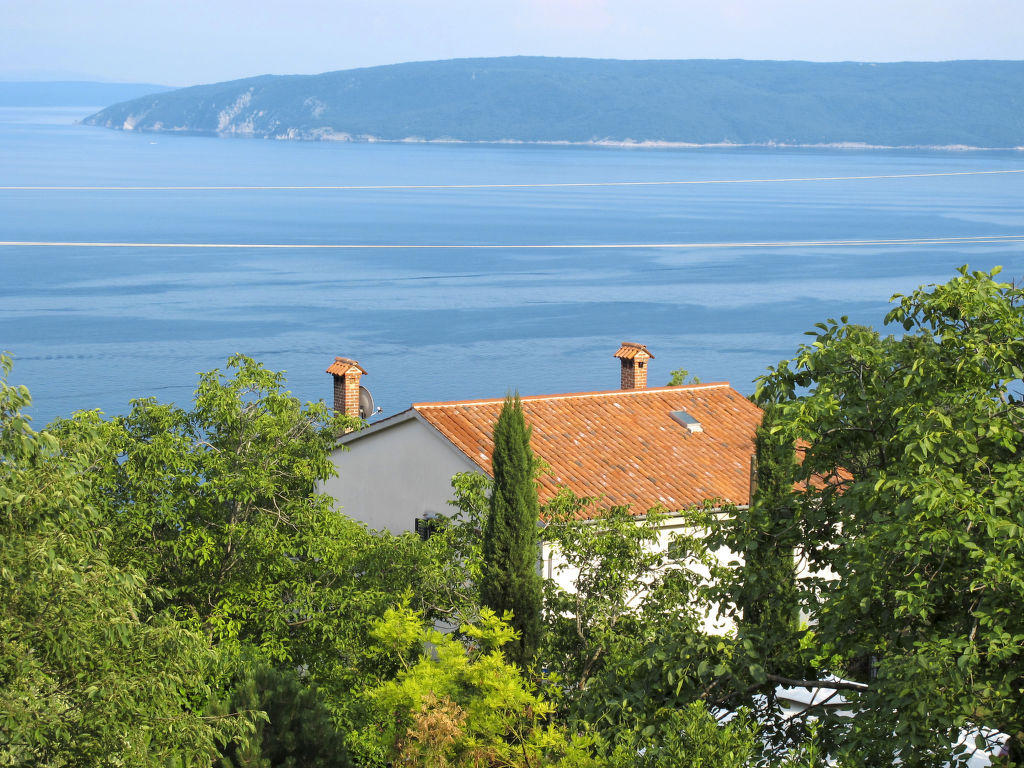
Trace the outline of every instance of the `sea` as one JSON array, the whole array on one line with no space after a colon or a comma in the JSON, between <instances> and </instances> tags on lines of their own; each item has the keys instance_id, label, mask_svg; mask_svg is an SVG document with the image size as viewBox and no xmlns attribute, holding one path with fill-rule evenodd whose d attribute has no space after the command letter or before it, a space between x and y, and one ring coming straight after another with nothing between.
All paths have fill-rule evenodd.
<instances>
[{"instance_id":1,"label":"sea","mask_svg":"<svg viewBox=\"0 0 1024 768\"><path fill-rule=\"evenodd\" d=\"M29 387L35 427L83 409L125 414L136 397L188 405L200 371L223 370L229 355L241 352L287 374L288 388L302 400L331 399L331 378L324 370L339 355L358 360L382 417L416 402L616 389L620 370L613 355L622 341L641 342L652 351L649 384L662 385L678 367L706 382L727 381L747 395L771 366L794 355L815 323L842 316L881 328L892 295L950 279L961 264L986 271L1000 264L1008 281L1024 279L1024 244L983 240L1024 234L1024 173L1024 152L736 147L673 148L505 144L324 143L119 132L77 124L92 108L0 108L0 347L15 359L9 382Z\"/></svg>"}]
</instances>

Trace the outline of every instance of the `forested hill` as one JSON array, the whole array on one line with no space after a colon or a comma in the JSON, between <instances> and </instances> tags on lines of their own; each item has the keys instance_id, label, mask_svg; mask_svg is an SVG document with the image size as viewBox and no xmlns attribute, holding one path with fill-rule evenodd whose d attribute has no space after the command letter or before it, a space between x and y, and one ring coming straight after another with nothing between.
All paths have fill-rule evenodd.
<instances>
[{"instance_id":1,"label":"forested hill","mask_svg":"<svg viewBox=\"0 0 1024 768\"><path fill-rule=\"evenodd\" d=\"M763 144L818 144L857 143L886 146L939 146L1024 147L1024 62L980 61L869 64L720 60L639 61L512 57L411 63L302 76L263 76L154 94L114 105L86 119L85 123L119 129L294 139L516 141L577 142L606 141Z\"/></svg>"}]
</instances>

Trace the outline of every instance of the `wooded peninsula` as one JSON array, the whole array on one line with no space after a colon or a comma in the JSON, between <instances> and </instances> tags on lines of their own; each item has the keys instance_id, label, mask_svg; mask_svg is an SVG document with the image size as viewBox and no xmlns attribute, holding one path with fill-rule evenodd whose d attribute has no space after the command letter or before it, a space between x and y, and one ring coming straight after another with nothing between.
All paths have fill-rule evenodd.
<instances>
[{"instance_id":1,"label":"wooded peninsula","mask_svg":"<svg viewBox=\"0 0 1024 768\"><path fill-rule=\"evenodd\" d=\"M267 75L152 94L111 106L83 120L86 124L122 130L302 140L385 141L530 142L695 145L864 145L876 147L1012 148L1024 147L1024 61L969 61L885 63L718 60L666 60L638 61L531 57L506 57L406 63L309 75Z\"/></svg>"}]
</instances>

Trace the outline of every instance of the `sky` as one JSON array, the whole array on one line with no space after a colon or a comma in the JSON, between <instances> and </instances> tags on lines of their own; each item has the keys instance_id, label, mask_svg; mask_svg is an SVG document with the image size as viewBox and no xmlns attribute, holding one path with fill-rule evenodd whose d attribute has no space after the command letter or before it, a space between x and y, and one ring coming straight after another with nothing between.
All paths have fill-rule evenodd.
<instances>
[{"instance_id":1,"label":"sky","mask_svg":"<svg viewBox=\"0 0 1024 768\"><path fill-rule=\"evenodd\" d=\"M1024 58L1024 0L503 0L88 0L0 0L0 79L92 79L182 86L264 74L312 73L409 61L509 55L573 56L634 59L718 58L883 61Z\"/></svg>"}]
</instances>

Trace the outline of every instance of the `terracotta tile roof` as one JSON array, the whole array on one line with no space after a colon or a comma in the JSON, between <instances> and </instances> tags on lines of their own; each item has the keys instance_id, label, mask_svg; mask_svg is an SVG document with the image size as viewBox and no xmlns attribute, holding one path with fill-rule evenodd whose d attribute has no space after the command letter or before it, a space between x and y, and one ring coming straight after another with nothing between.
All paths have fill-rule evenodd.
<instances>
[{"instance_id":1,"label":"terracotta tile roof","mask_svg":"<svg viewBox=\"0 0 1024 768\"><path fill-rule=\"evenodd\" d=\"M622 359L633 359L639 356L642 359L653 359L654 357L646 347L645 345L632 342L622 342L620 349L612 356Z\"/></svg>"},{"instance_id":2,"label":"terracotta tile roof","mask_svg":"<svg viewBox=\"0 0 1024 768\"><path fill-rule=\"evenodd\" d=\"M541 478L540 498L543 504L564 484L580 495L603 497L601 506L628 504L637 514L659 504L673 511L714 497L740 505L749 503L750 458L754 450L754 432L761 419L761 410L725 382L637 390L522 397L523 411L532 429L532 449L551 467L551 475ZM492 431L504 399L415 404L411 407L487 473L491 473ZM694 433L670 414L681 410L698 420L703 431Z\"/></svg>"},{"instance_id":3,"label":"terracotta tile roof","mask_svg":"<svg viewBox=\"0 0 1024 768\"><path fill-rule=\"evenodd\" d=\"M806 492L808 488L819 491L829 487L836 489L839 493L843 493L853 481L853 474L843 467L837 467L828 476L817 473L811 474L807 481L798 481L793 484L793 490L800 493ZM797 463L802 465L811 446L809 442L799 438L795 443Z\"/></svg>"},{"instance_id":4,"label":"terracotta tile roof","mask_svg":"<svg viewBox=\"0 0 1024 768\"><path fill-rule=\"evenodd\" d=\"M341 376L345 375L348 371L354 368L358 369L364 376L367 372L359 363L354 360L342 357L335 357L335 361L326 369L326 373Z\"/></svg>"}]
</instances>

